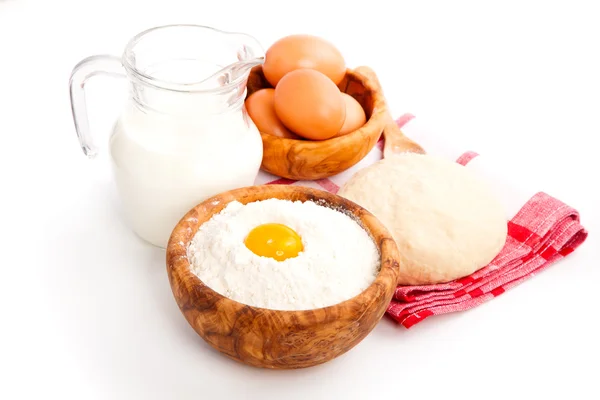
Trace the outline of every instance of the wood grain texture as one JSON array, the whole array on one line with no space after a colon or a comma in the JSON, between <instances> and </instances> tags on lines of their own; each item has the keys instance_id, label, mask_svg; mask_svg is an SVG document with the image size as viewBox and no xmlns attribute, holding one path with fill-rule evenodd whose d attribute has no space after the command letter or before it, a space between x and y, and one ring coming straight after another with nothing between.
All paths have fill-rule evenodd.
<instances>
[{"instance_id":1,"label":"wood grain texture","mask_svg":"<svg viewBox=\"0 0 600 400\"><path fill-rule=\"evenodd\" d=\"M385 124L384 126L383 133L385 140L383 154L385 158L398 154L408 152L423 154L425 154L425 150L417 143L405 136L392 117L388 107L386 106ZM383 98L385 99L382 87L374 71L370 68L366 66L361 66L355 69L355 73L363 75L369 78L381 93Z\"/></svg>"},{"instance_id":2,"label":"wood grain texture","mask_svg":"<svg viewBox=\"0 0 600 400\"><path fill-rule=\"evenodd\" d=\"M196 332L211 346L230 358L252 366L275 369L290 369L310 367L326 362L348 351L361 341L375 326L382 317L392 297L399 274L399 257L396 245L389 232L374 216L353 202L327 192L304 187L283 185L262 185L229 191L204 201L186 214L174 229L167 248L167 272L174 297L183 315ZM187 253L188 246L199 227L233 200L237 200L244 204L270 198L316 202L345 212L354 217L372 236L381 254L381 268L376 280L364 292L344 302L325 308L301 311L281 311L248 306L222 296L208 287L191 271Z\"/></svg>"},{"instance_id":3,"label":"wood grain texture","mask_svg":"<svg viewBox=\"0 0 600 400\"><path fill-rule=\"evenodd\" d=\"M277 137L261 132L263 143L263 159L261 168L265 171L281 177L297 180L313 180L325 178L339 173L351 167L363 159L375 145L381 136L386 120L386 104L380 89L370 77L356 73L348 68L346 75L338 86L340 90L354 97L361 105L365 111L367 122L361 128L342 136L321 141L301 140ZM264 77L261 66L256 66L250 73L247 85L247 96L263 88L271 87Z\"/></svg>"}]
</instances>

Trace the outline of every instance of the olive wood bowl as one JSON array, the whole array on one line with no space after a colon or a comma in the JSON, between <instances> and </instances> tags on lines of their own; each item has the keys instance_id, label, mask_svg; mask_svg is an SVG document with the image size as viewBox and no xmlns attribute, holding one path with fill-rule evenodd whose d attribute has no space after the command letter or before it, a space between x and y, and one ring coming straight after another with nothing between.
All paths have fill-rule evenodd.
<instances>
[{"instance_id":1,"label":"olive wood bowl","mask_svg":"<svg viewBox=\"0 0 600 400\"><path fill-rule=\"evenodd\" d=\"M309 367L324 363L348 351L365 338L383 316L395 290L399 272L399 256L397 247L389 232L371 213L354 203L341 197L327 192L306 187L282 185L262 185L228 191L208 199L190 210L175 227L168 243L166 260L168 276L173 295L183 315L194 330L212 347L230 358L252 366L275 369L292 369ZM295 201L313 201L346 213L362 225L372 237L381 255L380 271L372 284L360 294L339 304L323 308L298 311L284 311L248 306L220 295L207 286L191 271L187 253L189 244L201 225L223 209L230 202L234 200L244 203L273 198Z\"/></svg>"},{"instance_id":2,"label":"olive wood bowl","mask_svg":"<svg viewBox=\"0 0 600 400\"><path fill-rule=\"evenodd\" d=\"M296 180L316 180L330 177L348 169L364 158L375 145L379 139L387 120L387 110L385 100L378 84L372 77L354 70L348 69L344 78L338 86L340 90L352 96L360 103L364 110L368 121L360 128L345 135L321 141L291 139L278 137L261 132L263 144L263 158L261 168L265 171L281 177ZM259 89L272 87L265 78L260 65L251 70L247 84L247 97Z\"/></svg>"}]
</instances>

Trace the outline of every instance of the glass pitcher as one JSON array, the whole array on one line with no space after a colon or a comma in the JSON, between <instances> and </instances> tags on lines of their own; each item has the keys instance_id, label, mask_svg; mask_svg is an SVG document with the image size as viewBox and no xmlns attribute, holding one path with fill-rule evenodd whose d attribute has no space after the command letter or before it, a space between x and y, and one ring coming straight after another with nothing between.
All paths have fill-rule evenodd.
<instances>
[{"instance_id":1,"label":"glass pitcher","mask_svg":"<svg viewBox=\"0 0 600 400\"><path fill-rule=\"evenodd\" d=\"M97 154L97 148L90 134L86 108L84 88L87 79L97 74L128 77L130 94L110 136L109 149L114 178L126 219L134 232L144 240L156 246L166 247L173 228L186 212L205 199L220 192L253 184L262 160L262 142L259 132L245 110L246 83L251 68L264 62L264 50L252 36L195 25L170 25L150 29L135 36L128 44L121 58L105 55L88 57L75 66L70 79L71 106L76 130L82 150L91 159Z\"/></svg>"}]
</instances>

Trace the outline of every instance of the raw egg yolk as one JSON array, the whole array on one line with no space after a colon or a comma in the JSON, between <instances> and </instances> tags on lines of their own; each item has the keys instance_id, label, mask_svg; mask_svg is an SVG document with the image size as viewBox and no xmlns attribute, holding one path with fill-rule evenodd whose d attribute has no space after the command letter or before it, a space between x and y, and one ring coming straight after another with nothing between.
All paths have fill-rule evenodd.
<instances>
[{"instance_id":1,"label":"raw egg yolk","mask_svg":"<svg viewBox=\"0 0 600 400\"><path fill-rule=\"evenodd\" d=\"M246 238L244 243L248 249L258 256L270 257L278 261L283 261L289 258L295 257L303 250L303 246L301 238L294 230L285 225L277 223L266 223L258 226L252 229Z\"/></svg>"}]
</instances>

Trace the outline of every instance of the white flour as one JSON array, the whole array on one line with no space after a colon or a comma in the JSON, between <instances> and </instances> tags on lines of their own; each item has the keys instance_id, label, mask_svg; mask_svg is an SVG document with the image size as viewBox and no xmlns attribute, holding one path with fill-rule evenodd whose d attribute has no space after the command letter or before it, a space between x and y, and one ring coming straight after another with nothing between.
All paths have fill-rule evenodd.
<instances>
[{"instance_id":1,"label":"white flour","mask_svg":"<svg viewBox=\"0 0 600 400\"><path fill-rule=\"evenodd\" d=\"M236 201L229 203L224 210L202 225L190 244L188 252L192 271L208 286L220 294L244 304L258 307L281 310L296 310L320 308L336 304L358 295L372 283L379 271L380 257L378 250L368 233L347 215L312 202L296 202L274 199L269 199L243 205ZM245 246L244 239L253 228L259 225L272 222L284 224L293 229L301 236L304 249L298 256L279 262L271 258L257 256Z\"/></svg>"}]
</instances>

